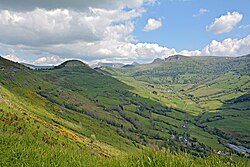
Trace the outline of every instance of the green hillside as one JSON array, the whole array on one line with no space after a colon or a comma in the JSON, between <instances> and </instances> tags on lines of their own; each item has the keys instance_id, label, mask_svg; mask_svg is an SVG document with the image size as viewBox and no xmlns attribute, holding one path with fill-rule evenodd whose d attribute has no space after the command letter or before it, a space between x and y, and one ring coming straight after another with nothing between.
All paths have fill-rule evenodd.
<instances>
[{"instance_id":1,"label":"green hillside","mask_svg":"<svg viewBox=\"0 0 250 167\"><path fill-rule=\"evenodd\" d=\"M140 65L132 69L123 69L101 68L105 71L131 86L136 88L132 92L137 93L146 98L149 98L162 104L168 107L180 109L186 111L194 117L195 126L200 127L210 134L214 134L228 140L226 141L239 145L243 145L249 148L250 146L249 125L249 106L250 78L249 73L250 69L250 59L249 55L235 58L227 57L187 57L179 55L175 55L163 60L157 59L152 64Z\"/></svg>"},{"instance_id":2,"label":"green hillside","mask_svg":"<svg viewBox=\"0 0 250 167\"><path fill-rule=\"evenodd\" d=\"M247 58L239 61L242 70L232 71L217 77L212 76L208 82L192 83L185 84L176 82L166 83L162 82L156 83L154 79L148 78L147 74L150 69L147 65L137 65L138 70L133 73L131 68L127 69L115 69L109 68L106 73L91 69L88 65L76 60L67 61L53 69L43 70L32 70L20 64L9 61L0 57L0 137L0 146L3 151L0 157L2 159L1 166L31 166L46 166L50 164L54 166L78 166L82 163L86 166L167 166L171 163L182 166L190 166L190 164L199 164L224 166L227 162L236 163L238 158L229 161L228 156L217 157L214 153L220 150L228 154L233 151L226 147L228 143L249 147L248 124L246 120L249 116L248 97L249 87L249 76L248 71L244 71L246 65L241 63L249 63ZM226 122L220 122L219 115L226 121L236 120L234 124L225 126ZM237 128L237 122L241 119L244 123L244 128ZM148 65L155 68L165 67L165 63L160 65ZM125 74L114 77L106 74L105 73L114 74ZM168 150L149 149L149 146ZM233 79L231 84L225 81L229 78ZM241 167L248 162L242 159ZM145 74L141 71L142 67L147 70ZM244 137L235 137L236 133ZM202 90L206 88L206 93Z\"/></svg>"}]
</instances>

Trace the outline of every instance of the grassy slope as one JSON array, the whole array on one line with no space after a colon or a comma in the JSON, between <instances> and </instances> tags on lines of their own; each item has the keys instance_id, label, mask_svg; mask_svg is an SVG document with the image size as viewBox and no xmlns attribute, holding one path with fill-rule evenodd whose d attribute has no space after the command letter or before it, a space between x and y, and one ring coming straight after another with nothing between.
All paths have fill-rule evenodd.
<instances>
[{"instance_id":1,"label":"grassy slope","mask_svg":"<svg viewBox=\"0 0 250 167\"><path fill-rule=\"evenodd\" d=\"M74 75L69 75L74 67L65 68L46 72L41 72L40 75L44 76L49 81L55 83L60 87L66 88L71 90L70 98L74 101L67 100L67 104L63 104L69 107L74 106L77 111L82 112L100 120L104 121L112 125L116 128L120 135L131 139L137 142L144 140L148 142L156 142L156 136L160 135L160 142L163 143L165 139L169 138L168 131L166 128L164 133L156 127L152 127L149 117L150 117L151 112L158 112L153 109L167 110L159 105L158 103L139 97L127 91L129 87L113 78L103 75L92 70L88 71L82 70L78 71L74 70ZM58 90L51 90L50 95L55 95L57 100L65 98L64 101L70 97L64 94L64 95ZM139 104L146 105L147 103L147 109L143 107L141 108L135 107L132 109L126 109L133 105L133 101ZM74 93L77 93L79 99L85 99L80 101L74 98ZM149 115L142 115L139 113L135 113L139 111L144 113L148 112ZM180 122L178 125L183 124L179 120L173 124ZM154 114L159 115L159 112Z\"/></svg>"},{"instance_id":2,"label":"grassy slope","mask_svg":"<svg viewBox=\"0 0 250 167\"><path fill-rule=\"evenodd\" d=\"M202 158L196 158L184 153L173 154L168 151L167 152L153 149L147 149L136 154L127 155L124 153L119 153L119 155L108 159L101 156L97 156L98 153L93 151L89 148L74 140L69 140L68 135L65 136L55 132L54 128L50 129L52 125L48 126L39 121L36 117L30 115L29 111L23 110L15 105L16 98L17 97L1 86L1 101L1 108L0 112L1 116L0 127L1 127L0 136L0 144L1 152L0 157L1 161L0 165L3 166L167 166L171 165L178 166L198 166L202 165L207 166L229 166L232 164L236 164L239 166L247 166L248 162L246 160L235 162L228 158L215 156L204 159Z\"/></svg>"},{"instance_id":3,"label":"grassy slope","mask_svg":"<svg viewBox=\"0 0 250 167\"><path fill-rule=\"evenodd\" d=\"M249 111L249 102L226 103L228 100L240 97L248 93L250 87L249 66L250 60L249 55L237 58L207 57L192 57L174 56L166 59L164 64L151 64L138 66L132 69L111 69L107 68L103 69L113 75L120 80L136 88L134 92L139 94L146 98L149 98L169 107L178 108L188 111L191 115L198 116L195 120L200 119L201 127L208 127L210 134L213 128L219 128L221 131L226 133L231 139L227 142L235 142L235 144L250 146L249 134L248 127L250 126L249 121L245 121L250 118ZM208 112L205 114L201 114L204 112ZM201 136L197 138L201 140Z\"/></svg>"},{"instance_id":4,"label":"grassy slope","mask_svg":"<svg viewBox=\"0 0 250 167\"><path fill-rule=\"evenodd\" d=\"M20 70L16 71L10 70L6 70L0 75L2 83L5 88L13 93L16 98L16 102L21 105L25 109L41 119L47 122L51 122L64 127L68 129L72 130L78 134L82 134L89 137L93 134L95 134L98 140L107 143L111 143L117 147L123 144L123 149L134 149L132 142L122 137L115 133L116 129L100 121L98 121L90 116L77 112L64 106L61 106L59 102L53 101L47 97L47 99L40 95L39 92L49 92L47 91L58 89L58 87L45 81L41 78L36 75L33 71L27 70ZM73 96L78 96L69 90L65 89L62 93L69 95L69 96L63 96L65 101L69 99L70 95L73 100ZM97 107L93 103L89 103L90 109ZM87 99L81 96L83 103L88 103ZM89 107L85 107L85 109L89 109ZM75 98L79 101L80 100L76 97ZM62 100L59 97L58 100ZM111 136L107 136L108 133ZM102 129L99 128L102 127Z\"/></svg>"},{"instance_id":5,"label":"grassy slope","mask_svg":"<svg viewBox=\"0 0 250 167\"><path fill-rule=\"evenodd\" d=\"M34 72L18 64L7 61L2 64L0 73L1 83L0 101L1 105L1 150L4 150L1 159L5 159L1 162L4 166L7 164L19 165L24 164L29 165L33 160L40 166L48 164L58 165L67 164L77 166L77 163L96 166L125 165L134 165L138 158L142 159L137 163L159 163L161 164L178 163L181 158L184 165L188 166L192 163L215 163L210 160L196 160L192 157L184 158L183 155L169 155L170 160L164 158L166 153L154 152L149 157L159 154L161 158L154 157L151 159L147 157L147 153L122 159L118 159L104 160L100 157L93 156L92 154L108 156L120 155L126 155L118 150L132 151L146 143L144 142L159 144L170 137L169 130L176 130L180 135L187 131L180 127L182 124L183 113L171 109L165 108L153 100L148 99L129 92L131 88L110 77L99 74L85 66L79 70L79 65L75 67L71 66L67 68L64 66L52 71L42 72ZM200 133L191 133L192 137L197 136L204 136L202 142L206 143L206 134L199 134L206 133L196 126L192 125L192 128ZM215 148L222 147L216 143L215 137L208 145L212 144ZM88 138L93 134L96 135L97 140ZM215 162L223 165L223 161L217 160ZM117 110L117 106L122 107L122 111ZM141 107L136 107L133 103ZM167 111L167 115L163 113Z\"/></svg>"}]
</instances>

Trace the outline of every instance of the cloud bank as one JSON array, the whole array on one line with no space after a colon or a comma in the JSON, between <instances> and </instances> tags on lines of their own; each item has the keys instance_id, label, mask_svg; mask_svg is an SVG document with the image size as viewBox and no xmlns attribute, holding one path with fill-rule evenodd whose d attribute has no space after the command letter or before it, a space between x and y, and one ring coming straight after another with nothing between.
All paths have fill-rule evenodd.
<instances>
[{"instance_id":1,"label":"cloud bank","mask_svg":"<svg viewBox=\"0 0 250 167\"><path fill-rule=\"evenodd\" d=\"M133 34L136 25L136 21L147 11L145 6L154 4L156 0L108 0L85 1L75 0L71 1L61 0L50 1L46 0L42 1L36 1L24 0L21 4L14 0L0 1L0 49L7 47L4 57L16 61L23 61L40 65L48 65L57 64L68 59L81 59L89 63L104 62L118 62L129 63L136 61L144 63L149 62L156 58L164 58L178 53L190 56L204 56L208 55L223 56L238 56L250 53L250 35L240 39L236 39L228 38L222 41L213 41L201 50L185 50L178 52L174 49L154 43L144 43L138 42ZM207 29L213 32L221 33L229 31L241 20L243 16L237 12L233 12L219 18L214 21ZM160 19L156 19L150 18L144 28L144 31L151 31L161 27L162 23ZM18 53L10 52L7 48L11 48L17 51L22 51L23 54L37 58L30 59L25 56L18 57ZM201 13L206 11L202 10Z\"/></svg>"},{"instance_id":2,"label":"cloud bank","mask_svg":"<svg viewBox=\"0 0 250 167\"><path fill-rule=\"evenodd\" d=\"M153 4L157 1L155 0L69 0L52 0L54 1L48 0L23 0L20 4L20 0L4 0L0 1L0 9L7 10L12 10L17 11L15 10L24 11L30 11L35 9L38 8L49 10L61 8L62 9L68 9L81 11L86 10L90 7L95 8L99 8L106 9L110 10L115 9L127 7L131 8L135 8L140 7L145 4Z\"/></svg>"}]
</instances>

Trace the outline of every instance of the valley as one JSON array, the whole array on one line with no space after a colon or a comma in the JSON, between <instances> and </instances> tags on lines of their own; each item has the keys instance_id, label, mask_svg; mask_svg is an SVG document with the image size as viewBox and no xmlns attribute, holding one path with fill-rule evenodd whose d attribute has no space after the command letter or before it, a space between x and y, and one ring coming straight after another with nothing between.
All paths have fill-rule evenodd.
<instances>
[{"instance_id":1,"label":"valley","mask_svg":"<svg viewBox=\"0 0 250 167\"><path fill-rule=\"evenodd\" d=\"M190 161L201 161L201 163L207 163L203 158L212 156L218 152L222 152L226 157L232 154L235 162L243 166L249 163L248 158L239 159L241 154L230 148L228 144L250 148L249 114L250 68L250 55L237 58L191 57L176 55L163 60L157 60L150 64L141 65L137 64L130 68L114 67L100 67L93 69L80 61L70 60L52 68L40 69L35 70L18 63L13 62L0 57L0 102L1 150L5 150L2 155L2 166L9 164L15 165L28 164L39 157L38 163L47 163L60 161L58 165L66 164L77 166L77 161L86 161L87 166L96 166L108 165L120 166L118 157L139 154L142 163L148 163L144 156L158 156L165 164L164 157L165 152L161 150L166 148L169 155L177 153L171 162L175 163L187 153ZM131 157L124 160L128 164L137 161ZM224 160L219 158L215 162L224 166ZM183 161L184 165L188 166L189 162ZM72 160L66 163L67 157ZM149 149L141 154L137 153ZM31 158L27 154L34 154ZM50 150L52 146L56 151Z\"/></svg>"}]
</instances>

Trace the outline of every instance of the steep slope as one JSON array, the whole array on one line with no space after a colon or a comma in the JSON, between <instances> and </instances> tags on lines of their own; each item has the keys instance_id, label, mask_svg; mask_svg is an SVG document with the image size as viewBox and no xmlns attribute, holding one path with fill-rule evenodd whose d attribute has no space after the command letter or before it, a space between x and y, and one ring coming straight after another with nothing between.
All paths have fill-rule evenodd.
<instances>
[{"instance_id":1,"label":"steep slope","mask_svg":"<svg viewBox=\"0 0 250 167\"><path fill-rule=\"evenodd\" d=\"M42 95L55 102L68 108L90 116L100 121L106 122L109 125L111 125L115 132L110 132L112 135L117 133L122 136L130 139L139 143L144 143L148 137L141 139L140 137L143 130L147 130L150 126L151 123L147 122L149 118L134 113L136 110L136 103L147 106L148 109L141 108L140 110L144 110L147 112L154 109L150 106L154 106L158 108L162 108L163 111L168 109L162 107L158 104L139 97L135 94L129 92L130 87L113 78L97 72L89 68L79 68L73 69L70 67L64 66L66 67L39 73L48 81L57 85L57 89L48 91L51 93L40 92ZM143 132L150 137L148 142L153 141L156 133ZM65 89L69 89L70 92L65 93ZM97 126L95 131L100 131ZM146 100L150 104L144 104ZM114 140L113 136L110 142ZM65 62L69 64L73 62ZM99 136L103 133L98 133ZM106 138L108 136L102 136Z\"/></svg>"},{"instance_id":2,"label":"steep slope","mask_svg":"<svg viewBox=\"0 0 250 167\"><path fill-rule=\"evenodd\" d=\"M0 73L1 87L0 97L2 116L1 123L3 126L10 125L9 128L15 128L16 124L21 124L21 131L25 131L26 136L32 135L32 131L38 131L35 133L44 133L39 130L43 129L47 129L48 133L55 134L61 134L59 135L51 135L52 139L60 137L64 141L69 141L77 146L77 142L89 150L93 150L102 155L108 156L116 154L119 151L103 143L98 142L92 143L90 139L82 135L75 130L70 127L73 126L77 126L79 129L79 123L72 122L73 116L77 116L76 113L51 102L39 95L39 93L42 89L41 87L46 90L56 88L56 86L49 83L45 81L34 73L34 71L30 70L24 66L19 64L14 63L4 59L1 59L1 64L0 68L2 69ZM60 111L63 112L63 111L68 112L68 115L71 119L64 118L59 115ZM28 122L26 126L26 120L31 120L35 122L39 122L35 125L32 124L32 127ZM31 131L27 131L26 127L35 128ZM22 119L18 119L20 115ZM67 126L63 126L63 124L67 124ZM12 122L14 118L14 123Z\"/></svg>"},{"instance_id":3,"label":"steep slope","mask_svg":"<svg viewBox=\"0 0 250 167\"><path fill-rule=\"evenodd\" d=\"M13 70L13 71L15 70L28 69L28 68L18 63L13 62L9 60L5 59L4 58L0 56L0 69L3 70Z\"/></svg>"},{"instance_id":4,"label":"steep slope","mask_svg":"<svg viewBox=\"0 0 250 167\"><path fill-rule=\"evenodd\" d=\"M196 126L193 116L189 116L191 132L188 132L183 123L186 118L186 113L182 110L164 106L150 99L142 97L136 93L132 93L134 88L128 86L109 76L105 75L87 67L85 64L81 64L81 62L77 62L77 68L72 68L71 65L67 65L67 63L75 63L69 60L63 68L56 68L53 70L38 72L47 81L57 85L56 89L49 90L47 92L39 92L42 96L59 105L86 115L90 116L98 121L106 122L113 130L112 134L118 134L123 137L133 141L134 144L138 146L153 143L161 146L172 144L175 148L179 147L188 148L192 150L196 150L196 147L187 147L183 141L176 138L187 136L187 132L191 142L193 138L198 138L198 143L195 142L197 146L200 146L201 142L209 146L208 148L203 148L207 151L211 147L223 149L222 145L218 145L216 136L207 137L210 134L200 127ZM112 144L115 137L110 140L102 133L98 127L95 127L94 131L98 134L98 138L102 141ZM166 142L173 134L178 137L172 139L174 141ZM64 89L71 90L66 93ZM81 133L87 133L85 131Z\"/></svg>"},{"instance_id":5,"label":"steep slope","mask_svg":"<svg viewBox=\"0 0 250 167\"><path fill-rule=\"evenodd\" d=\"M102 166L119 165L139 163L148 163L143 157L145 156L154 158L157 164L167 163L164 158L167 153L158 151L150 151L139 156L142 161L138 161L133 155L127 159L116 159L109 161L101 157L126 156L126 151L138 153L138 149L154 144L160 147L166 147L173 151L177 151L178 149L185 150L191 154L203 156L211 153L212 148L216 150L228 150L223 145L228 142L226 138L211 134L195 123L195 118L191 115L186 119L187 114L182 110L164 106L156 101L148 98L143 97L138 94L134 93L135 89L118 80L90 68L85 64L79 61L68 61L50 70L34 71L14 62L1 59L0 74L0 124L1 128L0 133L1 138L0 142L1 150L4 150L0 156L2 160L1 165L5 166L10 164L18 166L32 164L33 160L36 165L62 165L77 166L79 162L92 166ZM170 163L178 163L178 155L175 160L169 160ZM195 162L190 155L188 162ZM217 144L218 138L224 144ZM189 128L184 126L188 122ZM217 162L224 164L219 159ZM187 167L191 164L185 163ZM185 155L180 155L179 159Z\"/></svg>"},{"instance_id":6,"label":"steep slope","mask_svg":"<svg viewBox=\"0 0 250 167\"><path fill-rule=\"evenodd\" d=\"M89 137L95 135L98 141L111 145L122 150L134 150L138 147L149 144L156 144L160 146L164 146L171 145L172 148L177 149L181 147L184 149L191 150L205 154L209 153L210 147L221 148L216 142L216 136L210 138L211 142L207 144L204 139L197 141L192 139L198 136L193 132L187 135L187 129L183 128L183 122L185 118L185 112L181 110L177 110L163 106L157 102L146 98L141 97L137 94L131 92L133 88L111 77L98 72L90 68L85 64L79 61L68 61L51 70L33 71L28 69L24 71L20 70L15 72L11 71L1 73L4 87L17 96L22 98L23 103L31 105L29 109L41 118L59 125L71 130L75 133ZM207 133L200 128L195 126L192 121L193 117L189 116L192 129L200 130L200 136ZM195 147L187 146L184 141L178 139L187 136L189 143L193 143ZM41 108L47 112L38 111L30 108ZM170 141L168 141L172 135L176 136ZM203 150L196 149L203 146ZM11 75L11 80L7 79Z\"/></svg>"},{"instance_id":7,"label":"steep slope","mask_svg":"<svg viewBox=\"0 0 250 167\"><path fill-rule=\"evenodd\" d=\"M211 56L205 57L187 57L179 55L176 55L151 64L142 65L132 70L126 69L101 69L109 72L112 75L131 86L136 88L133 92L138 94L146 98L150 98L166 106L173 108L181 109L197 117L194 122L198 121L197 125L210 134L216 134L237 145L243 145L249 148L249 133L248 128L250 125L248 119L250 118L249 111L249 102L244 98L250 91L250 78L249 74L250 68L250 59L249 55L234 58L230 57L215 57ZM230 102L238 98L245 101L234 103Z\"/></svg>"}]
</instances>

